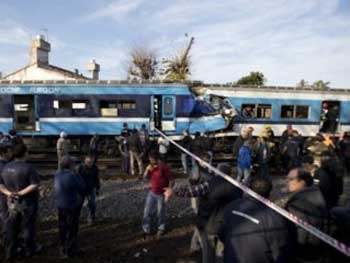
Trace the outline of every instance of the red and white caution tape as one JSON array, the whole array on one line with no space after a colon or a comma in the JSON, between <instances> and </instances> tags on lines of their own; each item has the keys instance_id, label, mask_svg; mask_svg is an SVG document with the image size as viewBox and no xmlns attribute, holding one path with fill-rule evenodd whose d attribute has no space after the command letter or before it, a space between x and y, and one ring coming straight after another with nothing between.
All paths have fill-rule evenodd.
<instances>
[{"instance_id":1,"label":"red and white caution tape","mask_svg":"<svg viewBox=\"0 0 350 263\"><path fill-rule=\"evenodd\" d=\"M322 240L336 249L350 258L350 248L343 243L337 240L301 219L293 214L278 206L269 200L259 195L246 186L240 183L211 165L181 146L177 143L168 137L161 131L155 128L155 129L159 134L184 152L189 155L196 160L199 161L217 174L257 200L261 202L283 216L305 230L315 236Z\"/></svg>"}]
</instances>

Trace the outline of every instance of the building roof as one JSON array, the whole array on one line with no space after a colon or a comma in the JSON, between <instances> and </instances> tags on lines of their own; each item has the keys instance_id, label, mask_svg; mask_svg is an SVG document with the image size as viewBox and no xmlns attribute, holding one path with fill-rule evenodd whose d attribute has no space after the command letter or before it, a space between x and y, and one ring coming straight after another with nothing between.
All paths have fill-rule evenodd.
<instances>
[{"instance_id":1,"label":"building roof","mask_svg":"<svg viewBox=\"0 0 350 263\"><path fill-rule=\"evenodd\" d=\"M92 79L87 77L86 77L81 74L76 74L75 72L64 69L60 67L44 63L39 62L35 62L37 63L30 64L23 67L15 71L4 76L3 75L3 79L5 79L22 71L34 66L36 66L39 68L45 69L50 71L54 71L55 72L60 73L66 77L68 77L80 80L87 80Z\"/></svg>"}]
</instances>

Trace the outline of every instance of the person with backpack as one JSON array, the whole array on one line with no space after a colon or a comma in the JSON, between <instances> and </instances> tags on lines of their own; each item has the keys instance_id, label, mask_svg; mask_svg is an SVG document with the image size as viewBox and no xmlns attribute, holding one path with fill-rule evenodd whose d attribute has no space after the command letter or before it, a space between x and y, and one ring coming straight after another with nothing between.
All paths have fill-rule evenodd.
<instances>
[{"instance_id":1,"label":"person with backpack","mask_svg":"<svg viewBox=\"0 0 350 263\"><path fill-rule=\"evenodd\" d=\"M143 218L142 228L145 235L149 235L152 233L151 228L151 215L155 208L157 208L157 215L158 219L157 226L157 235L160 236L164 234L166 225L166 209L164 193L164 188L169 187L173 187L174 181L171 171L169 167L166 163L162 162L159 155L157 151L151 151L149 154L149 163L143 175L144 179L148 177L150 178L150 190L147 195L145 203Z\"/></svg>"}]
</instances>

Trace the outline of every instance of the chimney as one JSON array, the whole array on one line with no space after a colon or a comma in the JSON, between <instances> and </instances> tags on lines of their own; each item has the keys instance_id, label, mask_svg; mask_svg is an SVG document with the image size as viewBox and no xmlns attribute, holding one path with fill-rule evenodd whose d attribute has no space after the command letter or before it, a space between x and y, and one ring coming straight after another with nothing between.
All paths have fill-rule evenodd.
<instances>
[{"instance_id":1,"label":"chimney","mask_svg":"<svg viewBox=\"0 0 350 263\"><path fill-rule=\"evenodd\" d=\"M75 69L75 75L78 76L79 74L79 70L77 69Z\"/></svg>"},{"instance_id":2,"label":"chimney","mask_svg":"<svg viewBox=\"0 0 350 263\"><path fill-rule=\"evenodd\" d=\"M35 39L33 39L31 43L30 54L30 64L39 63L45 64L49 64L49 53L51 49L50 43L46 41L43 35L37 35Z\"/></svg>"},{"instance_id":3,"label":"chimney","mask_svg":"<svg viewBox=\"0 0 350 263\"><path fill-rule=\"evenodd\" d=\"M98 80L99 78L100 65L96 63L97 62L93 59L92 59L87 66L87 70L90 72L92 72L92 79L94 80Z\"/></svg>"}]
</instances>

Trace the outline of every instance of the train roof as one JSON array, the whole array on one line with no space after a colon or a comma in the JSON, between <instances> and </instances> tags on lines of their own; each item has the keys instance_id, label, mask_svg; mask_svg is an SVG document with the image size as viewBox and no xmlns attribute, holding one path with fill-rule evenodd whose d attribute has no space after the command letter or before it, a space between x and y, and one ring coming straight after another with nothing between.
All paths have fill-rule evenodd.
<instances>
[{"instance_id":1,"label":"train roof","mask_svg":"<svg viewBox=\"0 0 350 263\"><path fill-rule=\"evenodd\" d=\"M278 92L304 92L325 93L325 94L332 93L345 93L350 94L350 89L344 89L332 88L322 89L316 88L312 86L296 87L298 86L270 86L248 85L230 85L210 84L204 84L201 86L214 91L216 90L239 91L245 91Z\"/></svg>"},{"instance_id":2,"label":"train roof","mask_svg":"<svg viewBox=\"0 0 350 263\"><path fill-rule=\"evenodd\" d=\"M81 79L77 80L0 80L0 86L24 86L28 85L33 86L66 86L82 87L91 86L124 86L136 88L141 85L148 87L166 87L179 88L190 87L208 89L214 91L228 91L269 92L285 92L331 94L350 94L350 89L329 88L325 89L321 89L308 85L302 87L298 86L270 86L248 85L217 84L210 84L199 81L183 81L177 82L165 80L144 80L140 81L130 80L85 80Z\"/></svg>"}]
</instances>

